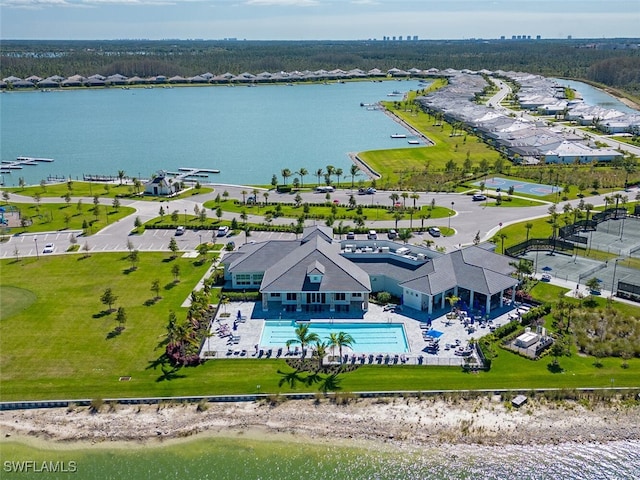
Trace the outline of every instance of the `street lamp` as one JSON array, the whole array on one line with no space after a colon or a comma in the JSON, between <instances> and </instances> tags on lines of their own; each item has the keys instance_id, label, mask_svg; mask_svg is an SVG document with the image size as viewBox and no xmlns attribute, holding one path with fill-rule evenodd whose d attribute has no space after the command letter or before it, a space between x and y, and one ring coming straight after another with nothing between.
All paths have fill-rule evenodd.
<instances>
[{"instance_id":1,"label":"street lamp","mask_svg":"<svg viewBox=\"0 0 640 480\"><path fill-rule=\"evenodd\" d=\"M184 212L184 221L186 227L187 219L187 210L185 207Z\"/></svg>"},{"instance_id":2,"label":"street lamp","mask_svg":"<svg viewBox=\"0 0 640 480\"><path fill-rule=\"evenodd\" d=\"M620 260L623 260L619 258L615 260L614 267L613 277L612 281L611 296L612 298L615 294L615 281L617 265Z\"/></svg>"},{"instance_id":3,"label":"street lamp","mask_svg":"<svg viewBox=\"0 0 640 480\"><path fill-rule=\"evenodd\" d=\"M37 242L37 237L34 237L35 246L36 252L36 256L38 260L39 258L39 252Z\"/></svg>"},{"instance_id":4,"label":"street lamp","mask_svg":"<svg viewBox=\"0 0 640 480\"><path fill-rule=\"evenodd\" d=\"M451 216L453 213L453 211L451 211L449 212L448 227L450 230L451 228ZM454 206L454 202L452 200L451 205L451 210L453 210Z\"/></svg>"}]
</instances>

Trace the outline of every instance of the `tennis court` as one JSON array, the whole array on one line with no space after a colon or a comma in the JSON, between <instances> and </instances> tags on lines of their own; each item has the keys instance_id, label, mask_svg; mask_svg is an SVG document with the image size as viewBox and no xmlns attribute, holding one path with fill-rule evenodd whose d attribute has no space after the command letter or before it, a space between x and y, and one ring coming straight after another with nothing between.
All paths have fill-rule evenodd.
<instances>
[{"instance_id":1,"label":"tennis court","mask_svg":"<svg viewBox=\"0 0 640 480\"><path fill-rule=\"evenodd\" d=\"M485 188L494 190L507 191L512 185L514 189L514 193L522 193L537 196L545 196L558 192L558 187L549 185L512 180L499 177L492 177L484 181ZM472 185L479 186L483 182L479 180Z\"/></svg>"}]
</instances>

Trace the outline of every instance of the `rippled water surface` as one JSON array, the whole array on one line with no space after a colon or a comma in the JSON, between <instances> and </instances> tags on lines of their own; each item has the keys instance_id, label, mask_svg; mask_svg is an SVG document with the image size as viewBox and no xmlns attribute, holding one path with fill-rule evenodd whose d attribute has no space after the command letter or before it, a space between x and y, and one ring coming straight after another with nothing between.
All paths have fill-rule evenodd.
<instances>
[{"instance_id":1,"label":"rippled water surface","mask_svg":"<svg viewBox=\"0 0 640 480\"><path fill-rule=\"evenodd\" d=\"M323 479L467 479L625 479L640 478L640 442L585 443L570 443L557 445L492 447L468 445L430 447L420 450L385 445L381 450L310 445L301 443L209 438L169 446L126 449L60 450L38 450L14 444L3 444L3 462L24 460L76 462L79 478L114 479L130 478L143 479L195 478L216 480L302 478L306 480ZM47 475L47 478L70 478L67 474ZM30 478L29 475L12 474L11 478ZM33 473L31 478L44 478L39 474Z\"/></svg>"}]
</instances>

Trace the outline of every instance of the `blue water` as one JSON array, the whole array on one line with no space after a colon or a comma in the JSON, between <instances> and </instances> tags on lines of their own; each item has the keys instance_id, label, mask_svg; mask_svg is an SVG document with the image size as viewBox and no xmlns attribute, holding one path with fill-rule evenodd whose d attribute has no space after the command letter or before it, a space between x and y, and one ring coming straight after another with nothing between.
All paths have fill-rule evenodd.
<instances>
[{"instance_id":1,"label":"blue water","mask_svg":"<svg viewBox=\"0 0 640 480\"><path fill-rule=\"evenodd\" d=\"M629 107L620 101L615 97L607 93L581 82L571 80L552 78L560 85L567 86L579 92L583 99L584 103L591 105L609 109L614 109L622 112L631 113L638 113L638 110L635 110Z\"/></svg>"},{"instance_id":2,"label":"blue water","mask_svg":"<svg viewBox=\"0 0 640 480\"><path fill-rule=\"evenodd\" d=\"M350 348L354 353L404 353L409 351L403 324L357 323L322 323L310 322L310 332L318 334L322 341L328 341L330 334L342 332L351 335L354 341ZM266 321L263 330L260 342L261 347L273 348L284 347L287 341L296 338L295 334L296 322Z\"/></svg>"},{"instance_id":3,"label":"blue water","mask_svg":"<svg viewBox=\"0 0 640 480\"><path fill-rule=\"evenodd\" d=\"M6 92L0 95L0 160L13 160L19 156L54 158L54 163L26 167L4 177L7 185L17 185L20 176L29 184L37 184L49 174L81 179L83 174L115 175L123 169L129 177L148 178L159 169L174 171L180 167L218 168L222 173L210 176L210 181L239 184L270 184L272 176L287 168L294 172L304 167L311 173L302 180L315 182L317 169L332 165L348 174L351 164L347 153L375 149L410 147L405 140L391 139L389 135L405 130L381 111L360 107L361 103L369 104L388 99L387 94L394 90L406 91L418 88L418 81L397 81L375 82L366 81L320 85L267 85L256 87L206 87L107 89L40 92Z\"/></svg>"}]
</instances>

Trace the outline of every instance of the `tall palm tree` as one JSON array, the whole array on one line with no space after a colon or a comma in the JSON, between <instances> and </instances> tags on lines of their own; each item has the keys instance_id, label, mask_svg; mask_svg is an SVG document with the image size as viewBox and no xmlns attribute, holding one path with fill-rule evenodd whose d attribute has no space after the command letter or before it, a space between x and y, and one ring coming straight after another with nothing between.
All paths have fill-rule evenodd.
<instances>
[{"instance_id":1,"label":"tall palm tree","mask_svg":"<svg viewBox=\"0 0 640 480\"><path fill-rule=\"evenodd\" d=\"M352 164L350 168L350 173L352 178L352 182L351 187L353 190L354 186L354 182L355 178L359 173L360 170L357 164Z\"/></svg>"},{"instance_id":2,"label":"tall palm tree","mask_svg":"<svg viewBox=\"0 0 640 480\"><path fill-rule=\"evenodd\" d=\"M410 195L410 197L413 201L413 208L416 209L416 202L420 197L420 195L418 193L414 192Z\"/></svg>"},{"instance_id":3,"label":"tall palm tree","mask_svg":"<svg viewBox=\"0 0 640 480\"><path fill-rule=\"evenodd\" d=\"M300 176L300 184L301 188L304 188L304 184L303 179L304 181L304 176L308 175L308 171L306 168L302 167L295 173Z\"/></svg>"},{"instance_id":4,"label":"tall palm tree","mask_svg":"<svg viewBox=\"0 0 640 480\"><path fill-rule=\"evenodd\" d=\"M342 352L343 347L351 346L355 341L351 335L345 332L339 331L341 332L330 334L329 339L329 346L333 348L338 347L340 356L340 363L344 362Z\"/></svg>"},{"instance_id":5,"label":"tall palm tree","mask_svg":"<svg viewBox=\"0 0 640 480\"><path fill-rule=\"evenodd\" d=\"M401 196L403 200L403 209L406 209L406 201L409 196L409 193L407 192L403 192L402 191Z\"/></svg>"},{"instance_id":6,"label":"tall palm tree","mask_svg":"<svg viewBox=\"0 0 640 480\"><path fill-rule=\"evenodd\" d=\"M125 171L123 170L118 170L118 176L120 184L121 186L123 181L123 180L125 176Z\"/></svg>"},{"instance_id":7,"label":"tall palm tree","mask_svg":"<svg viewBox=\"0 0 640 480\"><path fill-rule=\"evenodd\" d=\"M329 179L329 183L330 183L330 179L332 175L334 175L336 171L335 167L331 165L327 165L326 168L326 174Z\"/></svg>"},{"instance_id":8,"label":"tall palm tree","mask_svg":"<svg viewBox=\"0 0 640 480\"><path fill-rule=\"evenodd\" d=\"M392 208L394 207L396 202L399 200L399 196L398 194L394 192L388 197L391 199L392 203Z\"/></svg>"},{"instance_id":9,"label":"tall palm tree","mask_svg":"<svg viewBox=\"0 0 640 480\"><path fill-rule=\"evenodd\" d=\"M313 352L313 356L318 360L318 370L321 370L323 366L323 360L327 353L327 344L324 342L320 342L318 339L315 344Z\"/></svg>"},{"instance_id":10,"label":"tall palm tree","mask_svg":"<svg viewBox=\"0 0 640 480\"><path fill-rule=\"evenodd\" d=\"M304 351L307 345L312 342L319 342L320 338L317 333L310 332L310 324L300 324L295 330L296 338L287 340L286 345L288 347L293 344L300 344L302 350Z\"/></svg>"},{"instance_id":11,"label":"tall palm tree","mask_svg":"<svg viewBox=\"0 0 640 480\"><path fill-rule=\"evenodd\" d=\"M526 233L526 241L528 241L530 232L531 228L532 230L533 225L531 222L527 222L525 225Z\"/></svg>"},{"instance_id":12,"label":"tall palm tree","mask_svg":"<svg viewBox=\"0 0 640 480\"><path fill-rule=\"evenodd\" d=\"M321 178L323 177L324 173L323 169L321 168L320 168L316 171L317 181L317 185L320 186L321 182Z\"/></svg>"},{"instance_id":13,"label":"tall palm tree","mask_svg":"<svg viewBox=\"0 0 640 480\"><path fill-rule=\"evenodd\" d=\"M290 169L286 168L284 169L282 169L281 174L283 178L283 182L286 187L287 181L287 177L288 179L291 175L292 174Z\"/></svg>"},{"instance_id":14,"label":"tall palm tree","mask_svg":"<svg viewBox=\"0 0 640 480\"><path fill-rule=\"evenodd\" d=\"M337 168L334 172L337 178L337 187L341 186L340 185L340 178L343 174L343 169L341 168Z\"/></svg>"}]
</instances>

